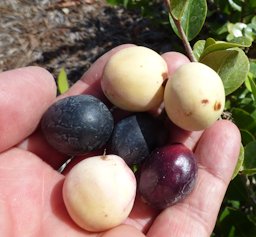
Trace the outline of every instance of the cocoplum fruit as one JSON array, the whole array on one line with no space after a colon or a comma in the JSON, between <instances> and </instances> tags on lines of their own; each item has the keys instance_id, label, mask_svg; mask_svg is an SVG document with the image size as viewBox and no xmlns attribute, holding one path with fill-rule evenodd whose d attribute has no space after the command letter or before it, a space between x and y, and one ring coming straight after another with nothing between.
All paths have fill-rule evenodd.
<instances>
[{"instance_id":1,"label":"cocoplum fruit","mask_svg":"<svg viewBox=\"0 0 256 237\"><path fill-rule=\"evenodd\" d=\"M86 230L93 232L103 231L121 224L128 216L133 206L136 193L136 181L135 176L130 168L126 164L123 159L115 155L103 155L101 156L96 156L84 159L72 168L65 179L63 187L63 197L65 205L69 214L76 224Z\"/></svg>"},{"instance_id":2,"label":"cocoplum fruit","mask_svg":"<svg viewBox=\"0 0 256 237\"><path fill-rule=\"evenodd\" d=\"M165 144L168 138L169 133L167 128L163 124L161 120L147 113L136 113L121 120L115 125L109 144L110 152L123 158L128 165L137 164L141 163L150 153L154 149Z\"/></svg>"},{"instance_id":3,"label":"cocoplum fruit","mask_svg":"<svg viewBox=\"0 0 256 237\"><path fill-rule=\"evenodd\" d=\"M208 66L198 62L191 62L183 65L176 70L172 78L167 81L164 94L164 99L165 109L171 121L183 129L190 131L202 130L213 124L220 116L224 109L225 103L225 93L222 81L218 74Z\"/></svg>"},{"instance_id":4,"label":"cocoplum fruit","mask_svg":"<svg viewBox=\"0 0 256 237\"><path fill-rule=\"evenodd\" d=\"M146 158L139 172L138 185L138 191L145 202L154 207L158 209L163 209L171 205L173 205L187 196L192 190L194 186L196 178L197 172L197 164L196 159L193 153L188 148L181 144L175 144L171 145L168 145L161 148L158 148L153 151L148 158Z\"/></svg>"},{"instance_id":5,"label":"cocoplum fruit","mask_svg":"<svg viewBox=\"0 0 256 237\"><path fill-rule=\"evenodd\" d=\"M107 142L111 135L114 125L112 114L105 105L98 99L90 95L78 95L64 98L51 105L42 117L41 125L42 131L48 143L57 150L65 154L73 155L86 153L86 152L102 148Z\"/></svg>"},{"instance_id":6,"label":"cocoplum fruit","mask_svg":"<svg viewBox=\"0 0 256 237\"><path fill-rule=\"evenodd\" d=\"M101 86L104 93L111 103L124 110L142 112L157 108L163 100L164 89L162 85L164 80L168 78L168 70L167 65L163 58L156 52L148 48L140 46L131 47L125 48L119 51L112 56L107 63L104 69L103 76L101 82Z\"/></svg>"}]
</instances>

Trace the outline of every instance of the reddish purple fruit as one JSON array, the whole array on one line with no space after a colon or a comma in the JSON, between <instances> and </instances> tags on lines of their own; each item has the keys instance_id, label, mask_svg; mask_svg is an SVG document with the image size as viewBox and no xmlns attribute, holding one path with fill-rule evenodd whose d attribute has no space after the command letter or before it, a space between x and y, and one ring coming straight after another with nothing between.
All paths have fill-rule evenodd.
<instances>
[{"instance_id":1,"label":"reddish purple fruit","mask_svg":"<svg viewBox=\"0 0 256 237\"><path fill-rule=\"evenodd\" d=\"M139 176L138 185L138 190L141 195L143 200L150 205L158 209L163 209L169 206L173 205L187 196L192 190L194 186L196 178L197 172L197 166L196 159L192 151L188 149L188 148L181 144L173 144L154 150L151 154L145 161L141 168Z\"/></svg>"}]
</instances>

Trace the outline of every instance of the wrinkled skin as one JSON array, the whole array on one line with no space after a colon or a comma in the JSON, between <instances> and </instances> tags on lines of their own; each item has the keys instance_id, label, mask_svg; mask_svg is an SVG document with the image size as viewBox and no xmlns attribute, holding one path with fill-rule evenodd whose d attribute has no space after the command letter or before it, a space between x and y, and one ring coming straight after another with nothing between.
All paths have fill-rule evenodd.
<instances>
[{"instance_id":1,"label":"wrinkled skin","mask_svg":"<svg viewBox=\"0 0 256 237\"><path fill-rule=\"evenodd\" d=\"M48 106L56 100L56 89L54 81L51 75L43 69L35 67L29 67L1 73L0 76L0 160L0 236L43 236L102 237L139 237L143 236L154 237L178 236L201 237L208 237L213 230L219 209L234 169L239 152L240 142L240 133L236 126L228 121L219 121L203 132L196 132L188 133L172 125L172 134L171 141L181 142L195 150L199 166L197 183L193 192L183 201L178 204L158 213L144 204L138 199L126 223L104 233L88 233L76 226L66 212L61 193L64 175L55 171L67 158L49 147L37 129L41 116ZM104 66L108 57L121 48L130 45L122 45L102 56L64 96L86 93L93 94L101 99L103 95L99 88L99 80ZM177 53L167 53L162 56L167 61L170 76L179 65L188 62L187 58Z\"/></svg>"}]
</instances>

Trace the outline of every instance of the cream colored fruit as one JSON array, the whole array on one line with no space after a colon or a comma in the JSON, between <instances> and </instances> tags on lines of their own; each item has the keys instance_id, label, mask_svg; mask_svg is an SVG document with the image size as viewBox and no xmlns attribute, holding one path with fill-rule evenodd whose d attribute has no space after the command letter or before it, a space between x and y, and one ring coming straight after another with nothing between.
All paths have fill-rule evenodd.
<instances>
[{"instance_id":1,"label":"cream colored fruit","mask_svg":"<svg viewBox=\"0 0 256 237\"><path fill-rule=\"evenodd\" d=\"M146 111L157 108L163 100L164 89L162 83L168 76L168 72L167 65L163 58L156 52L148 48L140 46L135 46L122 49L112 56L105 66L103 76L101 82L101 86L104 93L111 103L122 109L129 111Z\"/></svg>"},{"instance_id":2,"label":"cream colored fruit","mask_svg":"<svg viewBox=\"0 0 256 237\"><path fill-rule=\"evenodd\" d=\"M191 131L203 130L213 124L220 116L223 111L225 104L225 93L222 81L218 74L208 66L198 62L194 62L185 64L178 68L171 79L166 84L164 96L164 101L165 109L171 121L180 127L186 130Z\"/></svg>"},{"instance_id":3,"label":"cream colored fruit","mask_svg":"<svg viewBox=\"0 0 256 237\"><path fill-rule=\"evenodd\" d=\"M114 227L122 223L128 216L133 206L136 193L136 180L134 175L130 168L126 164L123 159L115 155L105 155L101 156L96 156L83 160L71 169L65 179L63 187L63 197L66 208L69 214L76 224L86 230L93 232L103 231Z\"/></svg>"}]
</instances>

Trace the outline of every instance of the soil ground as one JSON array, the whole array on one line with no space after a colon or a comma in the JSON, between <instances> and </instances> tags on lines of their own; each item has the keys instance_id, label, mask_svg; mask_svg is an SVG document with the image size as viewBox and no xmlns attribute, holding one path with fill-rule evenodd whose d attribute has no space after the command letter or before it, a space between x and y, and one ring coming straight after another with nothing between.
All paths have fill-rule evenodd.
<instances>
[{"instance_id":1,"label":"soil ground","mask_svg":"<svg viewBox=\"0 0 256 237\"><path fill-rule=\"evenodd\" d=\"M61 68L65 68L69 79L72 83L79 79L80 77L100 55L112 48L123 43L133 43L149 47L161 53L171 50L171 41L170 36L172 32L158 26L157 27L148 20L142 18L139 12L133 11L129 11L121 7L115 7L108 5L105 1L89 0L0 0L0 71L8 70L29 65L39 65L49 70L56 78Z\"/></svg>"}]
</instances>

